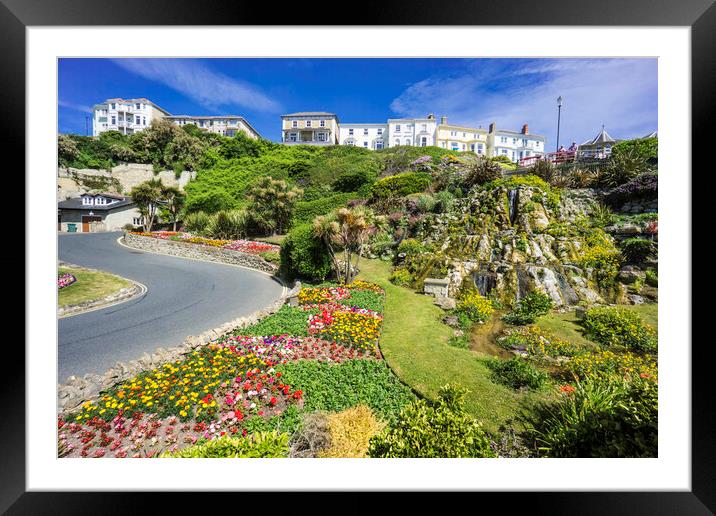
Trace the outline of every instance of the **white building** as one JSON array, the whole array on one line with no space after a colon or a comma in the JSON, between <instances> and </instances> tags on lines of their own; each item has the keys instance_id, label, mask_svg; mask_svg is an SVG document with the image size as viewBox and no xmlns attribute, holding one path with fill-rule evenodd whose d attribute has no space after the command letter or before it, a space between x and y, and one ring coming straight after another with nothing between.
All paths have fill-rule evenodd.
<instances>
[{"instance_id":1,"label":"white building","mask_svg":"<svg viewBox=\"0 0 716 516\"><path fill-rule=\"evenodd\" d=\"M355 124L339 124L339 144L355 146L373 150L377 150L388 147L388 124L374 123L359 123Z\"/></svg>"},{"instance_id":2,"label":"white building","mask_svg":"<svg viewBox=\"0 0 716 516\"><path fill-rule=\"evenodd\" d=\"M289 145L296 145L300 144L311 145L335 145L339 143L339 122L337 117L334 113L320 112L298 112L296 113L282 115L282 143Z\"/></svg>"},{"instance_id":3,"label":"white building","mask_svg":"<svg viewBox=\"0 0 716 516\"><path fill-rule=\"evenodd\" d=\"M175 116L146 98L128 99L112 98L94 106L93 111L93 136L97 136L103 132L112 130L121 132L123 134L132 134L146 129L154 119L167 119L178 125L194 124L202 130L228 136L232 136L239 132L243 132L251 138L260 138L259 134L243 117L234 115L216 116L197 116L183 115Z\"/></svg>"},{"instance_id":4,"label":"white building","mask_svg":"<svg viewBox=\"0 0 716 516\"><path fill-rule=\"evenodd\" d=\"M487 155L487 144L488 130L480 128L473 128L464 126L452 125L447 123L447 117L442 116L439 125L437 126L436 145L439 147L455 151L468 152L472 152L479 155Z\"/></svg>"},{"instance_id":5,"label":"white building","mask_svg":"<svg viewBox=\"0 0 716 516\"><path fill-rule=\"evenodd\" d=\"M402 145L407 146L435 146L435 141L437 124L434 115L430 114L425 118L414 118L392 119L388 119L388 146L393 147Z\"/></svg>"},{"instance_id":6,"label":"white building","mask_svg":"<svg viewBox=\"0 0 716 516\"><path fill-rule=\"evenodd\" d=\"M542 155L545 151L545 139L543 136L530 134L528 130L528 125L524 124L520 132L505 130L497 130L494 122L490 125L487 137L487 153L488 157L504 156L508 157L511 161L516 162L523 158Z\"/></svg>"}]
</instances>

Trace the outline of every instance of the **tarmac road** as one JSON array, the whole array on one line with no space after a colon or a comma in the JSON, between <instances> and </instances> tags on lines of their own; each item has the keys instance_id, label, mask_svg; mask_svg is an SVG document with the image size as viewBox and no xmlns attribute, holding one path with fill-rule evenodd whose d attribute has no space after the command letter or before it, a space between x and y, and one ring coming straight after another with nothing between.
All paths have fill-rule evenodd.
<instances>
[{"instance_id":1,"label":"tarmac road","mask_svg":"<svg viewBox=\"0 0 716 516\"><path fill-rule=\"evenodd\" d=\"M117 242L122 232L65 234L59 235L59 259L69 263L102 270L139 282L147 287L147 292L142 296L114 306L74 316L58 319L58 383L64 383L69 375L80 376L89 373L101 374L119 361L124 362L140 358L144 352L153 352L156 348L179 345L187 335L196 335L236 318L263 308L281 296L284 287L277 281L264 273L234 266L161 255L124 247Z\"/></svg>"}]
</instances>

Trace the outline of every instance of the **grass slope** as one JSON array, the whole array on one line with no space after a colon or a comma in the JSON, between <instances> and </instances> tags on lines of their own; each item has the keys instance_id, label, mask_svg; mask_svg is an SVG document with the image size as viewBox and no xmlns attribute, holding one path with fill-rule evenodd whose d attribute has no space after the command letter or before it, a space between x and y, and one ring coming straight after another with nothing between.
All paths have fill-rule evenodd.
<instances>
[{"instance_id":1,"label":"grass slope","mask_svg":"<svg viewBox=\"0 0 716 516\"><path fill-rule=\"evenodd\" d=\"M448 346L447 342L453 330L439 321L445 312L432 304L432 298L421 295L409 289L396 286L389 282L390 264L377 260L362 260L360 278L377 283L386 290L386 300L383 332L381 338L381 350L387 362L400 379L428 398L435 399L439 388L446 383L460 384L469 390L466 406L469 412L482 422L489 431L496 431L500 425L515 416L522 403L529 404L548 395L544 392L522 394L490 381L491 371L480 356L472 351Z\"/></svg>"},{"instance_id":2,"label":"grass slope","mask_svg":"<svg viewBox=\"0 0 716 516\"><path fill-rule=\"evenodd\" d=\"M74 275L77 280L76 282L62 289L58 289L58 306L63 307L101 299L114 293L124 288L131 286L131 282L117 276L102 272L97 272L65 267L61 267L58 271L62 274L67 273Z\"/></svg>"}]
</instances>

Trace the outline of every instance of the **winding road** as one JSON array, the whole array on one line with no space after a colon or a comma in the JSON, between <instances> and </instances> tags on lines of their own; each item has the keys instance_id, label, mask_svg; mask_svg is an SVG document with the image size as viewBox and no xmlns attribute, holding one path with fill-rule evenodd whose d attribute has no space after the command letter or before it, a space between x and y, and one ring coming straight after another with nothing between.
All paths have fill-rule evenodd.
<instances>
[{"instance_id":1,"label":"winding road","mask_svg":"<svg viewBox=\"0 0 716 516\"><path fill-rule=\"evenodd\" d=\"M236 318L263 308L281 296L284 288L279 282L265 274L240 267L162 255L128 248L118 243L121 232L107 233L67 234L59 235L58 256L60 260L73 264L107 271L144 284L147 288L146 294L114 306L58 320L58 382L62 383L71 375L79 376L89 373L102 373L120 361L124 362L140 358L144 352L153 352L156 348L179 345L187 335L196 335Z\"/></svg>"}]
</instances>

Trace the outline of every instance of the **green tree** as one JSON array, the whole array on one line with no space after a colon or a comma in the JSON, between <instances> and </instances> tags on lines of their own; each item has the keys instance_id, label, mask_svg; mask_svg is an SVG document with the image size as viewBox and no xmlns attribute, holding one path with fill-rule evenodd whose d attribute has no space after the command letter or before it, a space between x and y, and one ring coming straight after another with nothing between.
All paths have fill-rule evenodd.
<instances>
[{"instance_id":1,"label":"green tree","mask_svg":"<svg viewBox=\"0 0 716 516\"><path fill-rule=\"evenodd\" d=\"M257 221L262 221L264 225L270 225L274 233L282 234L289 226L295 203L303 192L300 188L290 187L286 181L274 179L268 176L260 178L249 190L248 197L250 202L249 211Z\"/></svg>"},{"instance_id":2,"label":"green tree","mask_svg":"<svg viewBox=\"0 0 716 516\"><path fill-rule=\"evenodd\" d=\"M70 135L60 134L58 136L58 158L60 165L67 167L80 156L80 151L74 139Z\"/></svg>"},{"instance_id":3,"label":"green tree","mask_svg":"<svg viewBox=\"0 0 716 516\"><path fill-rule=\"evenodd\" d=\"M338 281L347 284L352 282L358 270L358 265L369 236L374 216L372 211L361 206L352 209L344 208L339 209L325 216L317 217L314 221L314 235L324 240L334 265ZM336 250L342 250L343 254L342 265L337 259Z\"/></svg>"},{"instance_id":4,"label":"green tree","mask_svg":"<svg viewBox=\"0 0 716 516\"><path fill-rule=\"evenodd\" d=\"M152 179L144 182L132 188L130 195L137 206L144 221L144 226L147 231L151 231L156 214L161 201L163 200L163 192L164 186L160 180L156 179Z\"/></svg>"},{"instance_id":5,"label":"green tree","mask_svg":"<svg viewBox=\"0 0 716 516\"><path fill-rule=\"evenodd\" d=\"M186 196L178 187L172 186L163 186L161 194L162 198L162 202L160 210L162 218L167 219L173 224L173 230L176 231L178 218L185 204Z\"/></svg>"}]
</instances>

